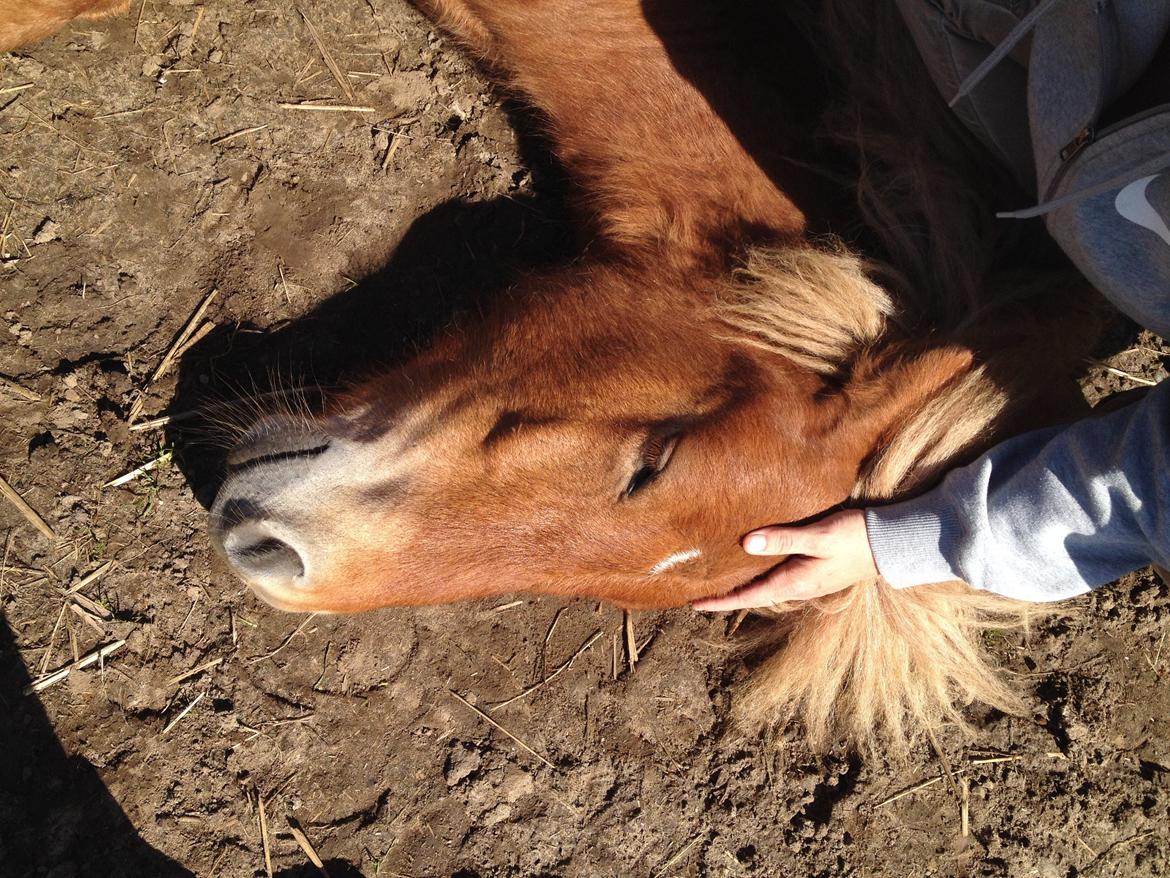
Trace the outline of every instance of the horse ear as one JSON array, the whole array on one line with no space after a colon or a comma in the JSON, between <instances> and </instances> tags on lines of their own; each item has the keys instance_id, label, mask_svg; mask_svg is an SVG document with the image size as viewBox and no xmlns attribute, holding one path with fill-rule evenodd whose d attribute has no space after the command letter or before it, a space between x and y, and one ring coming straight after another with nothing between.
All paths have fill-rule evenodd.
<instances>
[{"instance_id":1,"label":"horse ear","mask_svg":"<svg viewBox=\"0 0 1170 878\"><path fill-rule=\"evenodd\" d=\"M888 347L877 353L866 352L859 357L852 374L842 391L845 404L844 416L837 424L838 429L847 433L840 437L851 448L855 442L861 446L862 454L866 454L903 425L907 419L946 386L971 370L975 361L971 351L958 345L948 345L927 350L915 349L908 345Z\"/></svg>"}]
</instances>

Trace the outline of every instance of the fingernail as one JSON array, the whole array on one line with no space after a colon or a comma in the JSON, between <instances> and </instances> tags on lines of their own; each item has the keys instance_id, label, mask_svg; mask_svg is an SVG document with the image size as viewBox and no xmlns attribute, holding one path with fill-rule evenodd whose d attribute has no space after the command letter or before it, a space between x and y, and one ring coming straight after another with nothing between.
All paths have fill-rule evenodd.
<instances>
[{"instance_id":1,"label":"fingernail","mask_svg":"<svg viewBox=\"0 0 1170 878\"><path fill-rule=\"evenodd\" d=\"M749 553L758 554L763 552L767 547L767 537L762 534L752 534L745 539L744 546L745 550Z\"/></svg>"}]
</instances>

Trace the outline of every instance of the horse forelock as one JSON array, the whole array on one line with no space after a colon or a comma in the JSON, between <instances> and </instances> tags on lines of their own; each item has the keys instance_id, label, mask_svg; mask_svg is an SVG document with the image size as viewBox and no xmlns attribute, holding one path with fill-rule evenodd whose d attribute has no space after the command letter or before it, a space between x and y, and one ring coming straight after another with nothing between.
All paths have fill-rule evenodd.
<instances>
[{"instance_id":1,"label":"horse forelock","mask_svg":"<svg viewBox=\"0 0 1170 878\"><path fill-rule=\"evenodd\" d=\"M805 245L751 249L720 292L713 313L732 333L733 341L770 350L806 369L828 377L840 374L858 353L879 340L895 310L890 295L868 276L866 262L831 240L820 247Z\"/></svg>"}]
</instances>

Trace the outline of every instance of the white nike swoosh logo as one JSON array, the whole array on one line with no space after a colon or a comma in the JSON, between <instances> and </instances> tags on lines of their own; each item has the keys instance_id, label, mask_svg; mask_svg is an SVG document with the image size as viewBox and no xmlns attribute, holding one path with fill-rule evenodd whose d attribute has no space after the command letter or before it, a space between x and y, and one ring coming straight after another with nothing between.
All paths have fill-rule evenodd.
<instances>
[{"instance_id":1,"label":"white nike swoosh logo","mask_svg":"<svg viewBox=\"0 0 1170 878\"><path fill-rule=\"evenodd\" d=\"M1165 221L1152 206L1146 194L1149 184L1160 175L1153 175L1138 179L1126 185L1115 197L1115 208L1123 218L1156 234L1168 245L1170 245L1170 229Z\"/></svg>"}]
</instances>

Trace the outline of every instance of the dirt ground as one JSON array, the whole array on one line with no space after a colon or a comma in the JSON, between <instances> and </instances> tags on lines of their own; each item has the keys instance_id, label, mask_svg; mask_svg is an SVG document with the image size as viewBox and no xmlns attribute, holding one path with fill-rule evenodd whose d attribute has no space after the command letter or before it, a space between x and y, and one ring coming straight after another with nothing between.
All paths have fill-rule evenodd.
<instances>
[{"instance_id":1,"label":"dirt ground","mask_svg":"<svg viewBox=\"0 0 1170 878\"><path fill-rule=\"evenodd\" d=\"M630 669L618 638L623 614L611 608L518 596L482 604L337 617L293 617L261 605L208 549L202 508L216 476L205 429L182 414L281 378L329 383L405 351L457 308L478 302L515 267L554 257L567 247L556 199L534 195L557 174L539 155L522 157L514 126L524 124L445 38L397 0L302 5L345 80L348 95L326 67L309 26L290 2L146 0L121 20L81 25L0 61L0 472L56 532L48 540L8 503L0 503L0 875L21 876L317 875L293 830L298 827L332 876L1037 876L1170 875L1170 588L1146 572L1064 606L1029 634L986 634L1033 711L1016 719L973 708L977 740L941 739L955 783L927 748L906 764L806 754L790 740L744 740L729 727L729 705L746 673L727 619L682 612L635 615L641 659ZM1168 347L1144 335L1090 375L1093 397L1161 378ZM211 291L204 334L141 396L166 352ZM124 639L109 657L33 694L21 693L29 679ZM144 422L163 412L179 416L168 426L130 431L127 418L139 398ZM285 106L317 101L371 108L369 112L332 112ZM118 487L105 483L152 461L154 467ZM504 707L490 708L556 672L555 678ZM969 834L963 835L960 783L968 790Z\"/></svg>"}]
</instances>

